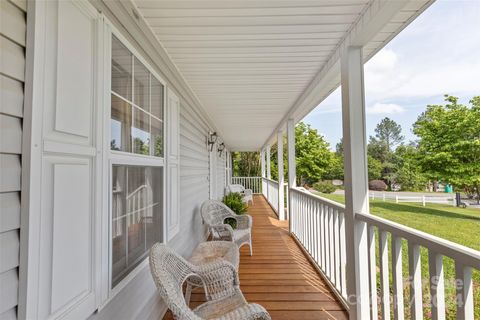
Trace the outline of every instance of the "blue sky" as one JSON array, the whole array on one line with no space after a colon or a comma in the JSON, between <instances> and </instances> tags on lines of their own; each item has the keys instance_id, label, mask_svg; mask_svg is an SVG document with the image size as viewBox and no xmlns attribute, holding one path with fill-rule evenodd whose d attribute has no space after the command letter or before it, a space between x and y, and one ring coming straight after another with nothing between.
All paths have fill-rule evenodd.
<instances>
[{"instance_id":1,"label":"blue sky","mask_svg":"<svg viewBox=\"0 0 480 320\"><path fill-rule=\"evenodd\" d=\"M367 135L373 135L376 124L385 117L389 117L401 125L407 141L416 139L410 128L428 104L443 104L443 95L447 93L459 97L461 102L466 104L473 96L480 95L480 0L461 1L457 0L438 0L372 58L365 66L365 87L367 118ZM312 125L329 141L333 150L342 135L341 101L340 89L337 89L308 115L302 120Z\"/></svg>"}]
</instances>

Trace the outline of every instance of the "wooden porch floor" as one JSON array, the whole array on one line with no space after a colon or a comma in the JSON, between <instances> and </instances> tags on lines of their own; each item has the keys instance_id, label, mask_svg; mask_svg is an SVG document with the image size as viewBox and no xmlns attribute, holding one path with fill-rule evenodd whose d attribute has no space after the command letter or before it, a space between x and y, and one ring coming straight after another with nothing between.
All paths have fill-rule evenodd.
<instances>
[{"instance_id":1,"label":"wooden porch floor","mask_svg":"<svg viewBox=\"0 0 480 320\"><path fill-rule=\"evenodd\" d=\"M253 256L250 256L248 246L242 246L239 273L241 289L248 301L263 305L269 312L274 320L299 319L303 320L334 319L347 319L348 316L343 307L336 299L327 286L307 259L302 251L288 233L288 221L280 222L271 208L262 196L255 196L255 204L248 209L253 218ZM203 292L192 293L191 307L194 307L204 301ZM171 319L171 315L167 313L166 319Z\"/></svg>"}]
</instances>

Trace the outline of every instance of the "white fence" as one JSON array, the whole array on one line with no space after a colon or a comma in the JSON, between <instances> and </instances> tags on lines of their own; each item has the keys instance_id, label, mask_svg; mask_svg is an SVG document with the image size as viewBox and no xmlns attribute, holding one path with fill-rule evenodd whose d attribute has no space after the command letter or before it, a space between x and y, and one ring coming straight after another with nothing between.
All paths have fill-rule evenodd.
<instances>
[{"instance_id":1,"label":"white fence","mask_svg":"<svg viewBox=\"0 0 480 320\"><path fill-rule=\"evenodd\" d=\"M245 189L250 189L252 190L254 194L262 194L262 177L232 177L232 184L238 184L242 185Z\"/></svg>"},{"instance_id":2,"label":"white fence","mask_svg":"<svg viewBox=\"0 0 480 320\"><path fill-rule=\"evenodd\" d=\"M369 195L370 199L374 200L393 201L397 203L420 203L424 206L429 203L446 204L454 206L456 205L456 201L454 197L429 196L409 196L401 195L390 193L375 193L371 192Z\"/></svg>"},{"instance_id":3,"label":"white fence","mask_svg":"<svg viewBox=\"0 0 480 320\"><path fill-rule=\"evenodd\" d=\"M368 273L363 276L368 277L370 315L370 319L390 319L391 310L395 319L405 319L405 305L410 309L410 319L422 319L426 307L431 308L432 319L445 319L446 311L444 266L443 261L444 256L453 259L455 263L455 279L452 279L456 289L456 307L457 319L474 319L474 310L472 272L475 268L480 270L480 252L408 227L368 214L356 213L354 224L366 224L367 236L367 246L354 245L358 253L358 259L368 265ZM342 302L346 303L346 266L347 262L345 228L346 230L345 206L298 189L294 188L290 190L291 207L291 231L319 270L328 280L332 289ZM429 306L423 304L422 276L427 280L431 298ZM428 275L421 275L421 250L428 252ZM402 259L408 259L408 279L403 278ZM410 294L406 296L404 290L404 283L408 284ZM405 253L401 250L404 242L406 247ZM377 271L380 275L377 281Z\"/></svg>"}]
</instances>

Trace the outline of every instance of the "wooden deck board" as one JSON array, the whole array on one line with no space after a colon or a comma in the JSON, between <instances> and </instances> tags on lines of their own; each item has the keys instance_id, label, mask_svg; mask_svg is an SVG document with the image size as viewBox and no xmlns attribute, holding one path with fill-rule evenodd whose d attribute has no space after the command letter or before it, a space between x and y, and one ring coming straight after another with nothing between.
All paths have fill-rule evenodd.
<instances>
[{"instance_id":1,"label":"wooden deck board","mask_svg":"<svg viewBox=\"0 0 480 320\"><path fill-rule=\"evenodd\" d=\"M288 222L279 221L265 199L261 196L255 196L255 204L248 209L253 218L253 230L252 234L253 246L253 256L250 256L248 246L241 247L241 258L239 272L240 282L242 291L249 302L261 304L268 310L274 320L300 319L304 320L341 319L349 319L343 307L336 299L329 288L315 270L288 232ZM203 293L195 290L192 296L190 306L195 307L204 301ZM164 319L172 319L168 312Z\"/></svg>"}]
</instances>

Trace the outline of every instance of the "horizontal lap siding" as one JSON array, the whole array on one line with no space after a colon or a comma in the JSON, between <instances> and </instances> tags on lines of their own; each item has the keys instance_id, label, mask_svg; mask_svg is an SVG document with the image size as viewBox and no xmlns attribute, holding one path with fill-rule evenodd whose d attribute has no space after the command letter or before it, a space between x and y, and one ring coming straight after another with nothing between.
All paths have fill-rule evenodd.
<instances>
[{"instance_id":1,"label":"horizontal lap siding","mask_svg":"<svg viewBox=\"0 0 480 320\"><path fill-rule=\"evenodd\" d=\"M21 177L22 126L24 95L25 55L26 23L26 1L9 1L1 0L0 5L0 319L17 319L16 307L18 303L18 276L20 237L20 199Z\"/></svg>"},{"instance_id":2,"label":"horizontal lap siding","mask_svg":"<svg viewBox=\"0 0 480 320\"><path fill-rule=\"evenodd\" d=\"M200 215L200 207L203 202L209 198L209 184L208 180L209 170L209 161L207 149L205 142L206 136L209 129L207 124L202 120L194 109L182 101L180 115L180 231L178 235L170 241L171 246L184 255L188 256L197 244L205 239L205 230Z\"/></svg>"},{"instance_id":3,"label":"horizontal lap siding","mask_svg":"<svg viewBox=\"0 0 480 320\"><path fill-rule=\"evenodd\" d=\"M219 198L222 199L225 193L225 173L226 161L225 156L226 150L222 151L222 156L217 159L217 187ZM218 157L218 152L216 154Z\"/></svg>"}]
</instances>

